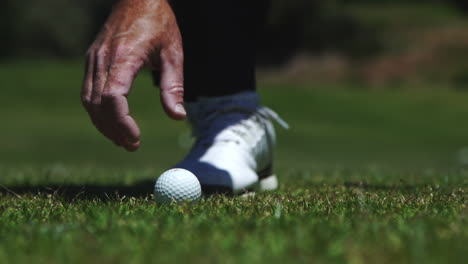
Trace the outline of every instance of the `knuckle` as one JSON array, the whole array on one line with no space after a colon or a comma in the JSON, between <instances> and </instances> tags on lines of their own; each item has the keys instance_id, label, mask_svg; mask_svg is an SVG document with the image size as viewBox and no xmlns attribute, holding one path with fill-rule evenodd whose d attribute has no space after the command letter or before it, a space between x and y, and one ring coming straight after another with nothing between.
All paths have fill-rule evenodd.
<instances>
[{"instance_id":1,"label":"knuckle","mask_svg":"<svg viewBox=\"0 0 468 264\"><path fill-rule=\"evenodd\" d=\"M103 92L102 97L103 100L110 100L114 98L115 96L116 98L116 96L115 92L111 91L105 91L107 92Z\"/></svg>"},{"instance_id":2,"label":"knuckle","mask_svg":"<svg viewBox=\"0 0 468 264\"><path fill-rule=\"evenodd\" d=\"M96 55L99 58L105 58L107 56L108 52L108 51L107 47L103 46L101 46L98 50L97 48Z\"/></svg>"},{"instance_id":3,"label":"knuckle","mask_svg":"<svg viewBox=\"0 0 468 264\"><path fill-rule=\"evenodd\" d=\"M183 86L179 83L174 83L169 90L170 93L175 94L182 94L184 93L184 89Z\"/></svg>"},{"instance_id":4,"label":"knuckle","mask_svg":"<svg viewBox=\"0 0 468 264\"><path fill-rule=\"evenodd\" d=\"M131 53L131 49L132 49L129 45L125 44L121 44L119 45L118 45L115 51L116 58L117 57L126 57Z\"/></svg>"},{"instance_id":5,"label":"knuckle","mask_svg":"<svg viewBox=\"0 0 468 264\"><path fill-rule=\"evenodd\" d=\"M183 49L177 45L173 44L175 45L172 45L163 49L162 54L167 61L174 64L182 64L184 59L184 56Z\"/></svg>"},{"instance_id":6,"label":"knuckle","mask_svg":"<svg viewBox=\"0 0 468 264\"><path fill-rule=\"evenodd\" d=\"M171 94L175 94L180 95L184 93L184 88L182 83L180 82L173 82L168 85L168 86L163 88L161 91L164 93Z\"/></svg>"},{"instance_id":7,"label":"knuckle","mask_svg":"<svg viewBox=\"0 0 468 264\"><path fill-rule=\"evenodd\" d=\"M101 98L94 98L90 101L90 105L93 106L99 106L101 103Z\"/></svg>"}]
</instances>

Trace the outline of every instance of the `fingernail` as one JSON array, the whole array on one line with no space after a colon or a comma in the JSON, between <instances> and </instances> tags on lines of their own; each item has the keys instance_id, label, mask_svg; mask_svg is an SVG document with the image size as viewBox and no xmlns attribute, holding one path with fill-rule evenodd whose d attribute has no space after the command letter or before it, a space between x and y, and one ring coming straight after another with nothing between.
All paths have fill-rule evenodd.
<instances>
[{"instance_id":1,"label":"fingernail","mask_svg":"<svg viewBox=\"0 0 468 264\"><path fill-rule=\"evenodd\" d=\"M186 114L186 112L184 106L181 104L177 104L175 107L175 112L181 115L185 116Z\"/></svg>"}]
</instances>

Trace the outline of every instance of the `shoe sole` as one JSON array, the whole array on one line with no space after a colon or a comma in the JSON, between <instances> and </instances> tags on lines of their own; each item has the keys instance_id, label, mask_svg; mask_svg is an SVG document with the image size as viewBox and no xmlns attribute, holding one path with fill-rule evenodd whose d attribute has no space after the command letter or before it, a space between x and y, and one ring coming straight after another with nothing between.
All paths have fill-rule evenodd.
<instances>
[{"instance_id":1,"label":"shoe sole","mask_svg":"<svg viewBox=\"0 0 468 264\"><path fill-rule=\"evenodd\" d=\"M262 192L274 191L274 190L278 189L279 185L278 179L276 175L273 174L260 180L259 181L254 188L251 189L241 194L240 195L241 198L246 198L253 197L255 196L257 191Z\"/></svg>"},{"instance_id":2,"label":"shoe sole","mask_svg":"<svg viewBox=\"0 0 468 264\"><path fill-rule=\"evenodd\" d=\"M267 177L261 179L254 185L249 188L236 194L240 196L245 198L255 196L255 192L265 192L277 190L279 186L279 182L277 176L274 174ZM224 186L202 186L203 193L206 195L221 194L232 194L232 190L228 187Z\"/></svg>"}]
</instances>

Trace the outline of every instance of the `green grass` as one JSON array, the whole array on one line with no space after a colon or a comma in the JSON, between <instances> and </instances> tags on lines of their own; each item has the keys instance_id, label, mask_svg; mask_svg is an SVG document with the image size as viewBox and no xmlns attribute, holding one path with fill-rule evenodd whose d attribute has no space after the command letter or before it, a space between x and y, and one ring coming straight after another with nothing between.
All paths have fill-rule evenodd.
<instances>
[{"instance_id":1,"label":"green grass","mask_svg":"<svg viewBox=\"0 0 468 264\"><path fill-rule=\"evenodd\" d=\"M275 167L282 184L279 191L247 199L221 196L205 198L198 204L159 206L151 198L152 183L159 174L186 154L188 127L182 122L171 121L165 117L158 101L157 93L145 73L138 79L131 97L132 110L142 128L142 149L136 153L127 153L115 147L95 131L81 107L79 97L82 66L72 62L19 62L0 65L0 86L2 90L0 145L0 263L140 263L147 262L162 263L177 262L198 263L283 263L287 262L328 263L462 263L468 249L468 211L467 207L468 175L462 154L468 143L468 94L438 88L377 91L368 91L354 84L332 85L283 85L261 84L260 90L264 103L279 112L292 128L288 131L278 128L278 146Z\"/></svg>"}]
</instances>

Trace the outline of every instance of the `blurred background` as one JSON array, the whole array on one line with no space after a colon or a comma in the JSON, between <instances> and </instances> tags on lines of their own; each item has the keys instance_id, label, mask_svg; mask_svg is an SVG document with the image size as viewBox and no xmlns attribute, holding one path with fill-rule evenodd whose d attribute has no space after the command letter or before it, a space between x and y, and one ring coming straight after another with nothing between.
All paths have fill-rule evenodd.
<instances>
[{"instance_id":1,"label":"blurred background","mask_svg":"<svg viewBox=\"0 0 468 264\"><path fill-rule=\"evenodd\" d=\"M292 77L303 79L312 79L339 80L343 79L360 80L374 84L421 79L433 81L448 81L461 89L468 83L468 77L465 71L468 42L466 23L468 12L468 4L461 0L383 0L378 2L369 0L299 0L293 1L273 0L268 24L259 47L259 62L266 67L280 67ZM60 0L28 0L22 1L4 0L0 5L0 24L3 34L0 44L0 58L12 60L45 57L59 59L80 58L91 42L108 15L115 0L86 0L82 1Z\"/></svg>"},{"instance_id":2,"label":"blurred background","mask_svg":"<svg viewBox=\"0 0 468 264\"><path fill-rule=\"evenodd\" d=\"M274 0L267 25L258 49L259 90L265 104L278 111L293 127L290 131L279 130L278 167L284 171L332 166L386 166L398 168L415 168L462 167L468 164L468 85L468 3L462 0L294 0ZM26 0L22 1L2 0L0 4L0 84L2 91L0 143L0 167L11 168L19 166L61 166L142 167L163 169L173 164L186 153L191 143L189 128L182 122L174 122L165 117L160 107L156 89L151 84L149 74L145 72L139 75L130 99L133 111L143 130L142 149L133 155L113 146L93 128L79 102L84 53L108 15L114 2L110 0Z\"/></svg>"}]
</instances>

